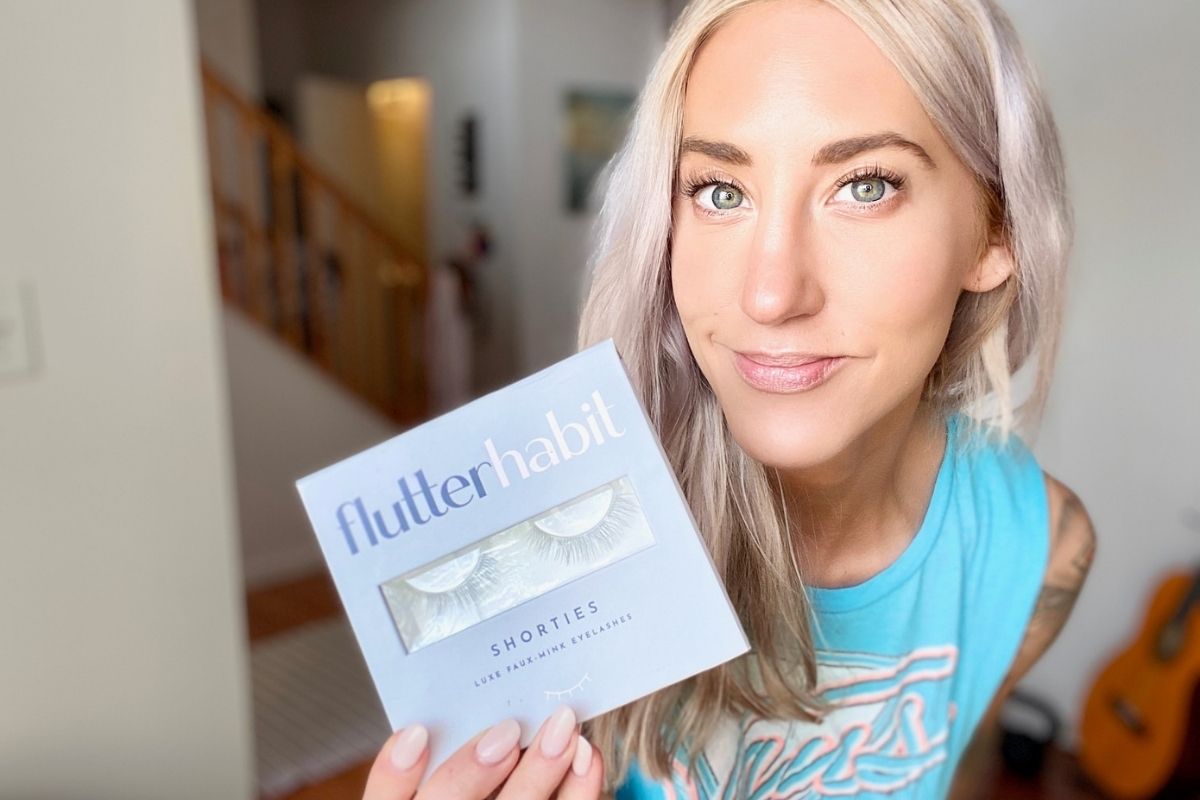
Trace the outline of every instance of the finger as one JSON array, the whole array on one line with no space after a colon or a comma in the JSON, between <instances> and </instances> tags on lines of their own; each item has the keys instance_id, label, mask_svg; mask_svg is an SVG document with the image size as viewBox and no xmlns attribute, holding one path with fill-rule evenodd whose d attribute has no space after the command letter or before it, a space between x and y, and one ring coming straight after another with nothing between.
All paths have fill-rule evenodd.
<instances>
[{"instance_id":1,"label":"finger","mask_svg":"<svg viewBox=\"0 0 1200 800\"><path fill-rule=\"evenodd\" d=\"M393 734L382 747L369 772L363 800L410 800L428 763L428 730L419 723L414 723Z\"/></svg>"},{"instance_id":2,"label":"finger","mask_svg":"<svg viewBox=\"0 0 1200 800\"><path fill-rule=\"evenodd\" d=\"M520 759L519 741L521 734L520 724L514 719L507 719L479 733L456 751L437 768L418 792L417 800L483 800L504 781Z\"/></svg>"},{"instance_id":3,"label":"finger","mask_svg":"<svg viewBox=\"0 0 1200 800\"><path fill-rule=\"evenodd\" d=\"M603 783L604 769L602 756L581 733L577 739L570 769L563 780L555 800L597 800L600 796Z\"/></svg>"},{"instance_id":4,"label":"finger","mask_svg":"<svg viewBox=\"0 0 1200 800\"><path fill-rule=\"evenodd\" d=\"M575 714L569 706L560 705L544 722L505 784L497 800L540 800L551 797L569 768L574 752L574 743L577 738L578 728Z\"/></svg>"}]
</instances>

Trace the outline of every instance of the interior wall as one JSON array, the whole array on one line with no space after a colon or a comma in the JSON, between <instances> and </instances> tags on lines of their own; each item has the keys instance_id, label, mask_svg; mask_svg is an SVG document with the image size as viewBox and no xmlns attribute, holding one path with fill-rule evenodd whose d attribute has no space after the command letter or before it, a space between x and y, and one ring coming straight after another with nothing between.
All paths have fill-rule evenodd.
<instances>
[{"instance_id":1,"label":"interior wall","mask_svg":"<svg viewBox=\"0 0 1200 800\"><path fill-rule=\"evenodd\" d=\"M0 563L0 797L101 799L254 797L249 687L225 389L192 12L187 0L120 0L103 4L29 1L0 3L0 97L6 98L0 162L0 286L26 285L37 353L34 371L0 381L0 524L6 548Z\"/></svg>"},{"instance_id":2,"label":"interior wall","mask_svg":"<svg viewBox=\"0 0 1200 800\"><path fill-rule=\"evenodd\" d=\"M258 324L235 309L224 308L222 318L227 350L234 450L239 476L238 502L246 586L263 586L323 570L325 562L294 485L297 479L395 435L399 430L393 423L324 374L281 341L264 334Z\"/></svg>"},{"instance_id":3,"label":"interior wall","mask_svg":"<svg viewBox=\"0 0 1200 800\"><path fill-rule=\"evenodd\" d=\"M661 0L519 0L517 28L519 39L516 82L520 124L516 154L519 188L514 246L520 292L518 321L520 369L525 375L566 357L576 351L576 335L584 281L588 229L595 217L594 212L574 214L566 210L565 144L567 140L565 100L568 89L639 92L665 39L665 17Z\"/></svg>"},{"instance_id":4,"label":"interior wall","mask_svg":"<svg viewBox=\"0 0 1200 800\"><path fill-rule=\"evenodd\" d=\"M428 87L422 79L396 79L369 85L304 73L296 83L295 133L308 155L396 239L405 254L427 264L427 213L426 160L430 103Z\"/></svg>"},{"instance_id":5,"label":"interior wall","mask_svg":"<svg viewBox=\"0 0 1200 800\"><path fill-rule=\"evenodd\" d=\"M1061 132L1067 160L1069 189L1077 215L1078 243L1070 268L1065 336L1044 429L1035 449L1045 468L1077 492L1097 526L1098 548L1091 574L1070 621L1054 646L1032 670L1023 686L1047 698L1067 718L1061 741L1074 747L1086 692L1101 667L1126 645L1140 625L1151 593L1168 570L1194 568L1200 548L1200 532L1183 523L1187 508L1200 509L1200 375L1196 366L1200 349L1200 279L1193 231L1200 204L1187 187L1200 185L1200 163L1190 156L1200 133L1200 119L1192 77L1200 73L1200 56L1192 41L1200 25L1200 6L1185 0L1162 0L1150 6L1087 0L1003 0L1044 79Z\"/></svg>"},{"instance_id":6,"label":"interior wall","mask_svg":"<svg viewBox=\"0 0 1200 800\"><path fill-rule=\"evenodd\" d=\"M382 220L386 206L383 199L382 180L379 173L372 122L364 85L315 75L304 75L298 81L295 90L295 123L293 133L325 173L373 218Z\"/></svg>"},{"instance_id":7,"label":"interior wall","mask_svg":"<svg viewBox=\"0 0 1200 800\"><path fill-rule=\"evenodd\" d=\"M257 41L258 32L254 6L247 0L193 0L198 40L202 45L203 54L220 74L247 97L257 100L261 95L261 83Z\"/></svg>"}]
</instances>

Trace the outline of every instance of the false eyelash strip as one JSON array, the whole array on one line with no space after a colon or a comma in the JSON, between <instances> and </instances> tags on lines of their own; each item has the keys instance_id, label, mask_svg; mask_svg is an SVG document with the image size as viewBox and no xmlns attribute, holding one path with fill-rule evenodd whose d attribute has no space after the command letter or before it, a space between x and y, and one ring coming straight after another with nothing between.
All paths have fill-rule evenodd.
<instances>
[{"instance_id":1,"label":"false eyelash strip","mask_svg":"<svg viewBox=\"0 0 1200 800\"><path fill-rule=\"evenodd\" d=\"M654 538L628 476L623 476L430 563L384 582L380 587L404 645L409 653L458 633L515 606L539 596L653 544Z\"/></svg>"},{"instance_id":2,"label":"false eyelash strip","mask_svg":"<svg viewBox=\"0 0 1200 800\"><path fill-rule=\"evenodd\" d=\"M585 512L574 516L574 528L557 522L554 515L563 513L557 511L532 521L532 534L528 537L529 550L541 559L557 561L568 567L578 564L593 564L603 559L619 546L635 522L640 510L632 491L620 485L603 489L574 503L570 510L581 509ZM586 510L594 511L604 509L588 521ZM587 522L579 522L580 517Z\"/></svg>"}]
</instances>

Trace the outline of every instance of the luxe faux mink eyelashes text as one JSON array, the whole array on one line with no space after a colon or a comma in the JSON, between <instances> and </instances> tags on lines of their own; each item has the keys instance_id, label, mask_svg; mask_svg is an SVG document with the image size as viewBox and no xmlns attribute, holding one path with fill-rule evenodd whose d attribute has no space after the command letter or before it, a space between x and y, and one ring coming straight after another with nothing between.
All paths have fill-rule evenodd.
<instances>
[{"instance_id":1,"label":"luxe faux mink eyelashes text","mask_svg":"<svg viewBox=\"0 0 1200 800\"><path fill-rule=\"evenodd\" d=\"M600 446L610 439L625 436L625 430L617 430L610 412L615 407L604 402L598 389L590 394L590 401L579 405L584 420L560 423L552 411L545 414L550 436L535 436L520 448L499 452L492 438L485 439L483 446L488 459L466 470L467 475L453 474L439 483L430 484L422 468L414 471L415 489L405 476L396 481L402 498L383 510L370 510L361 496L342 502L335 511L336 521L351 556L360 554L362 537L371 548L399 536L489 495L480 470L489 466L501 488L508 488L517 475L523 480L586 453L593 445Z\"/></svg>"}]
</instances>

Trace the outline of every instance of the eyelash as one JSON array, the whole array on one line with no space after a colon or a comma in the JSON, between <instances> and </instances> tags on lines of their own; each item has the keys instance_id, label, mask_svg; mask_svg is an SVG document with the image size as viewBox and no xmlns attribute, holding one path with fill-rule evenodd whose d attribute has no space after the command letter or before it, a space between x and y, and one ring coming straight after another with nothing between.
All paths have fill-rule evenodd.
<instances>
[{"instance_id":1,"label":"eyelash","mask_svg":"<svg viewBox=\"0 0 1200 800\"><path fill-rule=\"evenodd\" d=\"M474 613L480 600L503 584L502 565L487 549L480 551L478 560L473 571L455 588L443 591L428 591L406 583L406 588L427 605L427 612L434 618L441 618L448 614Z\"/></svg>"},{"instance_id":2,"label":"eyelash","mask_svg":"<svg viewBox=\"0 0 1200 800\"><path fill-rule=\"evenodd\" d=\"M611 488L612 497L603 517L588 530L575 535L561 536L549 533L536 524L552 516L552 512L531 521L527 528L530 534L525 542L535 555L569 566L581 561L586 562L598 559L612 551L629 529L628 524L635 519L639 510L631 490L622 486ZM435 607L437 614L464 607L468 608L501 584L506 572L504 565L484 548L475 569L455 588L440 592L425 591L406 582L409 589L423 597Z\"/></svg>"},{"instance_id":3,"label":"eyelash","mask_svg":"<svg viewBox=\"0 0 1200 800\"><path fill-rule=\"evenodd\" d=\"M834 192L851 183L875 179L881 179L893 186L895 193L902 191L906 183L906 177L877 164L862 167L837 181ZM731 187L742 195L747 193L736 180L725 178L715 173L704 173L699 176L685 180L679 192L680 195L693 200L700 190L713 185L723 185ZM709 217L726 216L729 212L715 211L701 207L696 207L699 212ZM886 199L869 203L857 203L861 206L868 207L888 204L889 200Z\"/></svg>"},{"instance_id":4,"label":"eyelash","mask_svg":"<svg viewBox=\"0 0 1200 800\"><path fill-rule=\"evenodd\" d=\"M631 491L622 487L614 487L610 504L604 516L589 530L570 537L554 535L540 528L535 520L532 525L534 535L529 541L532 551L541 557L554 559L563 564L570 565L580 562L592 562L611 552L620 542L621 538L628 530L628 524L635 519L638 510Z\"/></svg>"}]
</instances>

